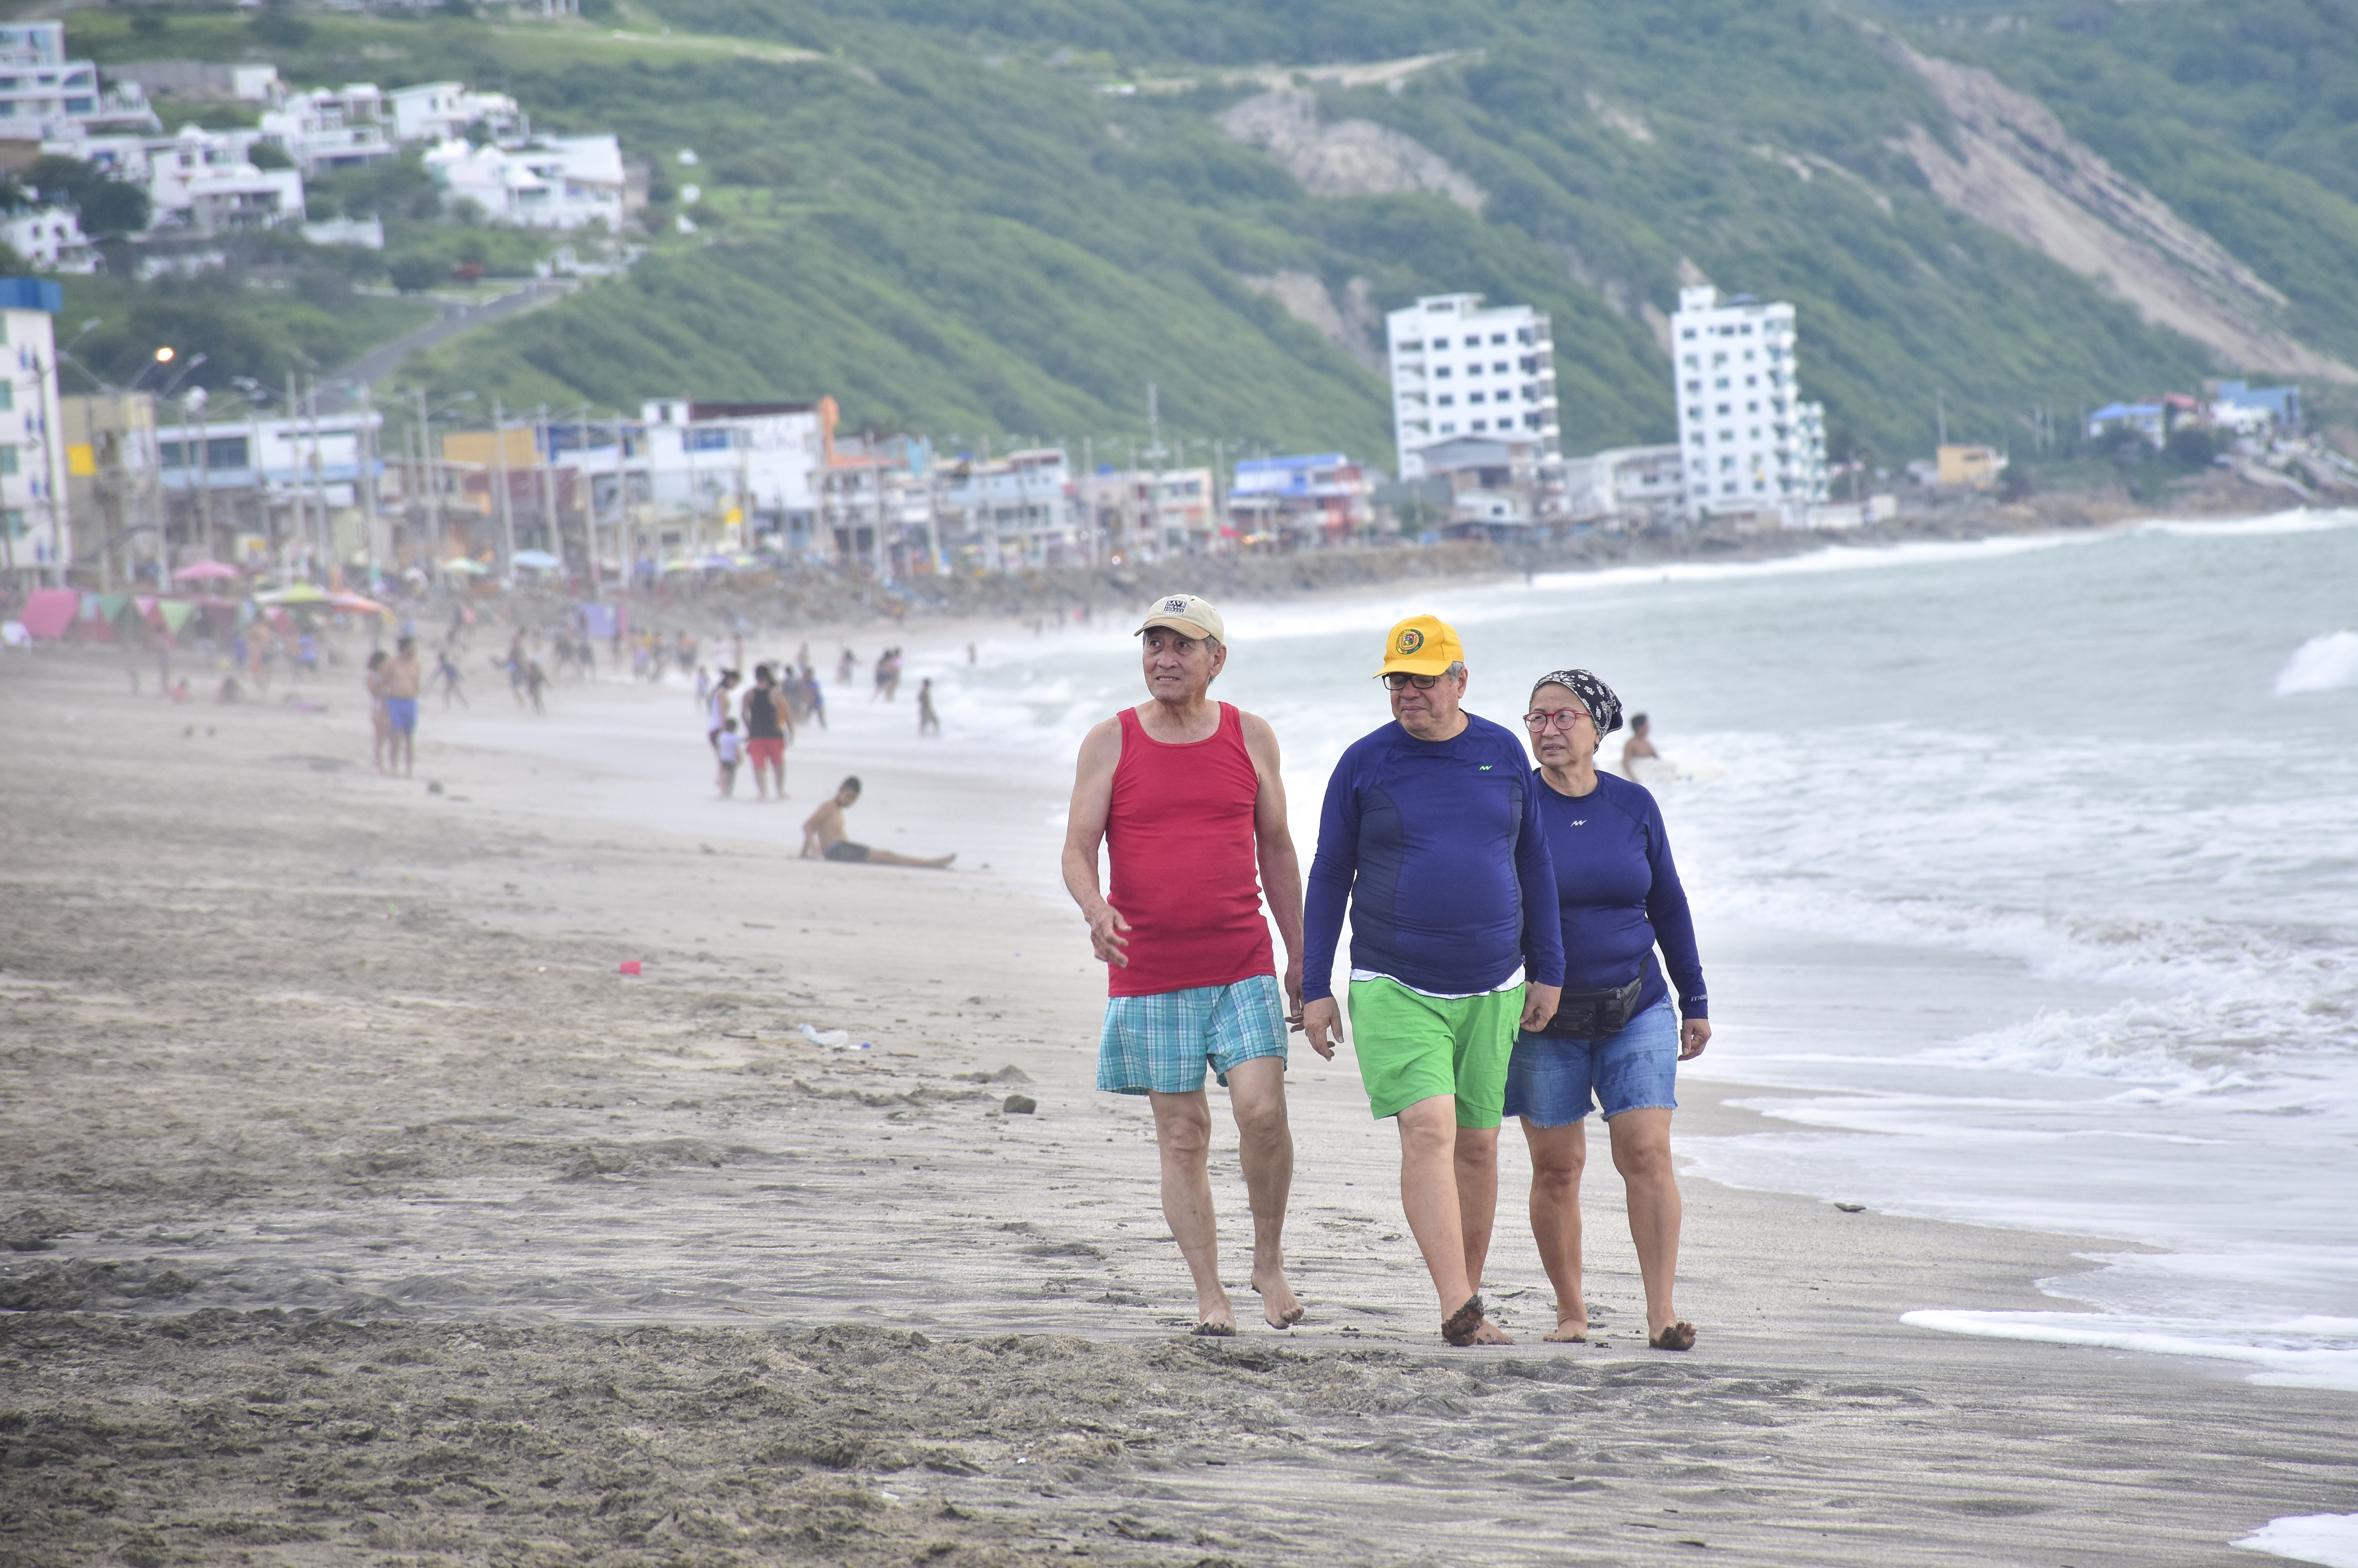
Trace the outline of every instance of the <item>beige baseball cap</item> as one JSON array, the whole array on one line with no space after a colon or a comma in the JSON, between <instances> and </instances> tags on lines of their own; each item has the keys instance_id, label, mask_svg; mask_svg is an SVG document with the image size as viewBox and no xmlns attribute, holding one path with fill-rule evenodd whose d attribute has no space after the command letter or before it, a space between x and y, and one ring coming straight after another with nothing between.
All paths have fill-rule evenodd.
<instances>
[{"instance_id":1,"label":"beige baseball cap","mask_svg":"<svg viewBox=\"0 0 2358 1568\"><path fill-rule=\"evenodd\" d=\"M1165 626L1199 638L1207 638L1226 643L1224 622L1216 608L1199 596L1181 593L1165 596L1155 602L1134 633L1140 634L1155 626Z\"/></svg>"}]
</instances>

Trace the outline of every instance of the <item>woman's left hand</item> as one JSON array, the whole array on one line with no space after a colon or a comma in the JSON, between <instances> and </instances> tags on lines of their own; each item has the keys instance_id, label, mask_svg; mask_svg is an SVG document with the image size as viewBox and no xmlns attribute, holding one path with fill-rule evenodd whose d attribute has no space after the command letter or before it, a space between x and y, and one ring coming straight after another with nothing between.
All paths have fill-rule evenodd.
<instances>
[{"instance_id":1,"label":"woman's left hand","mask_svg":"<svg viewBox=\"0 0 2358 1568\"><path fill-rule=\"evenodd\" d=\"M1703 1053L1712 1036L1712 1026L1707 1018L1690 1018L1682 1021L1678 1060L1691 1060Z\"/></svg>"}]
</instances>

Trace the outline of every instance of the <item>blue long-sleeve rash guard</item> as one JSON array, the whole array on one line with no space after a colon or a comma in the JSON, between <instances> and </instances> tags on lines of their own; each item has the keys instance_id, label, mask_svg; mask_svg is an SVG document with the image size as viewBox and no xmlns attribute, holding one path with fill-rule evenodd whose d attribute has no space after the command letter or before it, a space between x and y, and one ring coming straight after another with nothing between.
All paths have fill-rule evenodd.
<instances>
[{"instance_id":1,"label":"blue long-sleeve rash guard","mask_svg":"<svg viewBox=\"0 0 2358 1568\"><path fill-rule=\"evenodd\" d=\"M1333 964L1347 901L1353 921L1352 968L1392 977L1412 989L1450 995L1498 989L1520 965L1531 982L1561 984L1564 965L1556 883L1524 749L1519 738L1496 723L1468 714L1466 729L1446 741L1420 741L1393 721L1347 748L1331 776L1322 812L1318 848L1306 886L1304 998L1331 998Z\"/></svg>"},{"instance_id":2,"label":"blue long-sleeve rash guard","mask_svg":"<svg viewBox=\"0 0 2358 1568\"><path fill-rule=\"evenodd\" d=\"M1708 1017L1708 1001L1689 904L1674 865L1660 806L1643 786L1600 771L1597 790L1579 798L1559 795L1534 770L1529 779L1549 845L1556 884L1569 990L1617 989L1642 973L1646 981L1635 1011L1642 1011L1668 994L1660 967L1650 961L1658 941L1686 1018Z\"/></svg>"}]
</instances>

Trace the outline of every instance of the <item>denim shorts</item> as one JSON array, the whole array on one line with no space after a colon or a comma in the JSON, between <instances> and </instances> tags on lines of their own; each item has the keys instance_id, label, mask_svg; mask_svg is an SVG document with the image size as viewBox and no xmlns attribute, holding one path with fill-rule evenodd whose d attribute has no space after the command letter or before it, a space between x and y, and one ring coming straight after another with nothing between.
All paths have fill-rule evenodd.
<instances>
[{"instance_id":1,"label":"denim shorts","mask_svg":"<svg viewBox=\"0 0 2358 1568\"><path fill-rule=\"evenodd\" d=\"M1551 1128L1582 1120L1595 1102L1607 1120L1628 1109L1675 1108L1674 1082L1682 1025L1667 995L1613 1034L1590 1041L1519 1032L1509 1067L1503 1114L1524 1119L1536 1127Z\"/></svg>"},{"instance_id":2,"label":"denim shorts","mask_svg":"<svg viewBox=\"0 0 2358 1568\"><path fill-rule=\"evenodd\" d=\"M1202 1091L1208 1067L1227 1087L1228 1072L1242 1062L1262 1056L1287 1057L1289 1040L1282 997L1275 976L1264 974L1226 986L1191 988L1171 992L1109 998L1100 1040L1098 1085L1099 1090L1127 1094L1183 1094Z\"/></svg>"}]
</instances>

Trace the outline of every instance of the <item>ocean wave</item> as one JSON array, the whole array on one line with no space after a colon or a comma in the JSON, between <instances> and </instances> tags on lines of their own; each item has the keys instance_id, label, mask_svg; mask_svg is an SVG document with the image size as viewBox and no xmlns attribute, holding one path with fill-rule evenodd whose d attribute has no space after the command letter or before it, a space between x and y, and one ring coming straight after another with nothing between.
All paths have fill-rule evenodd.
<instances>
[{"instance_id":1,"label":"ocean wave","mask_svg":"<svg viewBox=\"0 0 2358 1568\"><path fill-rule=\"evenodd\" d=\"M2248 518L2196 521L2158 520L2144 524L2139 530L2185 538L2247 537L2331 531L2358 524L2358 511L2348 509L2312 510L2299 507L2287 512Z\"/></svg>"},{"instance_id":2,"label":"ocean wave","mask_svg":"<svg viewBox=\"0 0 2358 1568\"><path fill-rule=\"evenodd\" d=\"M2338 689L2358 686L2358 633L2343 630L2314 636L2296 650L2274 679L2273 691L2278 696Z\"/></svg>"},{"instance_id":3,"label":"ocean wave","mask_svg":"<svg viewBox=\"0 0 2358 1568\"><path fill-rule=\"evenodd\" d=\"M1924 1310L1903 1314L1903 1324L1953 1334L2184 1356L2235 1362L2256 1368L2246 1380L2268 1385L2358 1391L2358 1319L2310 1317L2239 1330L2215 1322L2163 1318L2137 1318L2102 1313L2011 1312Z\"/></svg>"}]
</instances>

